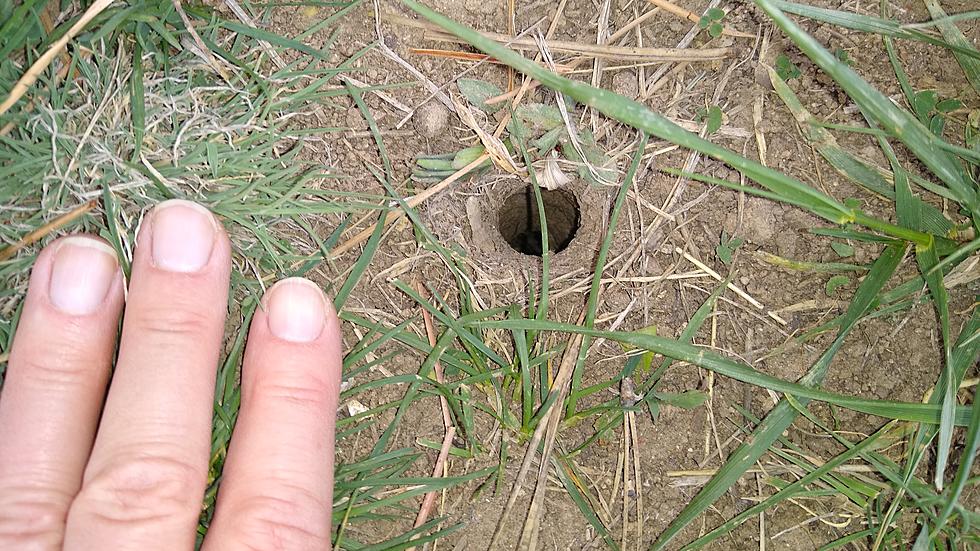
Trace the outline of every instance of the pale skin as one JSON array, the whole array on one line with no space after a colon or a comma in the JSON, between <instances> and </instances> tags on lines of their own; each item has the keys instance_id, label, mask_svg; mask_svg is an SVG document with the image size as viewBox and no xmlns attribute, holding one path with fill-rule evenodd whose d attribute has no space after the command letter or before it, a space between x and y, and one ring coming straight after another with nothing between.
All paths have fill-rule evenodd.
<instances>
[{"instance_id":1,"label":"pale skin","mask_svg":"<svg viewBox=\"0 0 980 551\"><path fill-rule=\"evenodd\" d=\"M0 395L0 549L37 550L189 550L193 548L207 480L216 371L223 343L231 262L230 243L220 224L202 206L182 201L168 201L157 206L144 218L137 240L128 290L112 248L95 236L72 236L54 241L38 256L8 362L5 384ZM338 317L320 289L306 279L290 278L269 288L251 323L241 375L242 403L222 476L215 513L203 550L329 549L335 416L341 370L341 344ZM116 336L122 318L121 339Z\"/></svg>"}]
</instances>

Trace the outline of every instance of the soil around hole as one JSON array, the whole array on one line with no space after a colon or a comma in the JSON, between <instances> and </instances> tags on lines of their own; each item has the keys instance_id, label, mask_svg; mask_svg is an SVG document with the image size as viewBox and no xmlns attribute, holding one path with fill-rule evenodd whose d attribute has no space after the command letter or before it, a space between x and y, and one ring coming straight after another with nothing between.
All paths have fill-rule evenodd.
<instances>
[{"instance_id":1,"label":"soil around hole","mask_svg":"<svg viewBox=\"0 0 980 551\"><path fill-rule=\"evenodd\" d=\"M506 242L518 253L540 257L543 253L541 234L541 218L538 212L538 206L532 186L527 187L510 195L504 201L498 212L498 230ZM578 201L574 193L564 190L542 190L541 192L548 232L548 250L557 253L567 248L574 238L579 228L581 215Z\"/></svg>"}]
</instances>

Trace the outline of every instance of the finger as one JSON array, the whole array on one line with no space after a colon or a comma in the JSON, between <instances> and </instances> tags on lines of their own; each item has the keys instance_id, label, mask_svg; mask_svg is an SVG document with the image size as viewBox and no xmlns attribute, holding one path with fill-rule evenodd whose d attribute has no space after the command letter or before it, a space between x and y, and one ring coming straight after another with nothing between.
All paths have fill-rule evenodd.
<instances>
[{"instance_id":1,"label":"finger","mask_svg":"<svg viewBox=\"0 0 980 551\"><path fill-rule=\"evenodd\" d=\"M250 549L329 549L332 502L335 420L341 371L341 347L339 322L331 306L317 286L305 279L294 278L281 281L266 294L264 311L256 312L251 325L242 376L242 402L219 492L216 513L204 545L205 551Z\"/></svg>"},{"instance_id":2,"label":"finger","mask_svg":"<svg viewBox=\"0 0 980 551\"><path fill-rule=\"evenodd\" d=\"M75 236L57 240L40 254L32 271L29 288L12 349L0 404L0 549L61 549L67 510L80 485L82 473L92 445L113 354L119 317L123 302L123 279L113 249L95 237Z\"/></svg>"},{"instance_id":3,"label":"finger","mask_svg":"<svg viewBox=\"0 0 980 551\"><path fill-rule=\"evenodd\" d=\"M137 244L120 346L119 356L92 454L85 471L81 490L69 510L65 539L65 549L192 549L205 488L215 375L222 340L230 272L229 241L211 214L198 205L184 201L168 201L157 206L144 221Z\"/></svg>"}]
</instances>

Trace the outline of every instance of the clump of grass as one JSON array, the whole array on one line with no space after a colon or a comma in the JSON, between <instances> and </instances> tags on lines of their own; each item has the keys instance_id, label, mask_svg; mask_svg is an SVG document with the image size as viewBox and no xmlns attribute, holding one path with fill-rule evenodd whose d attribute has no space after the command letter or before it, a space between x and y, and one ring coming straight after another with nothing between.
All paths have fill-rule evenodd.
<instances>
[{"instance_id":1,"label":"clump of grass","mask_svg":"<svg viewBox=\"0 0 980 551\"><path fill-rule=\"evenodd\" d=\"M645 106L611 92L563 78L412 0L403 0L413 10L486 53L565 95L632 127L723 161L761 187L710 179L712 183L799 207L840 227L839 234L887 243L859 286L845 313L824 328L837 332L833 342L798 383L776 380L753 372L748 366L717 357L710 351L669 339L633 333L610 333L534 319L477 322L477 326L529 331L560 330L616 339L762 387L783 392L785 397L757 424L751 434L652 545L660 550L718 500L751 465L768 451L776 451L783 432L801 414L822 427L806 407L812 398L890 419L912 421L914 429L903 464L887 459L873 449L880 432L860 442L848 442L827 427L823 428L848 449L834 463L859 456L873 466L885 488L861 494L852 492L824 468L804 462L808 482L829 484L867 512L867 528L844 537L830 547L863 538L877 548L885 542L922 549L953 546L976 540L967 530L976 517L957 501L970 482L970 468L980 440L980 408L958 406L958 389L980 350L978 311L958 332L951 324L945 274L977 250L980 213L977 189L978 151L950 144L939 130L927 128L912 111L897 106L796 25L783 9L891 37L920 40L952 50L972 83L975 79L977 52L946 19L936 23L944 33L941 38L918 27L901 26L884 17L875 18L766 0L756 2L814 63L833 78L859 106L890 165L890 181L879 176L868 181L872 190L894 200L894 211L887 217L878 217L837 200L785 174L775 171L679 128ZM907 299L924 285L928 292L920 298L935 308L943 343L938 353L944 368L926 405L903 404L841 396L819 389L837 352L858 322L921 302ZM825 134L814 132L826 155L836 154L834 166L851 177L876 173L855 158L845 156ZM888 291L886 286L909 251L913 252L922 276ZM956 425L965 426L966 444L955 474L948 473L953 431ZM931 172L917 179L892 150L892 142L899 142ZM774 497L751 509L753 515L804 489L807 483L785 486ZM692 548L707 544L749 517L741 515L688 545ZM949 219L926 200L938 196L954 202L962 215ZM936 462L930 484L922 480L920 465L933 443ZM912 534L902 532L893 521L898 512L914 518L920 527ZM904 76L896 63L899 80Z\"/></svg>"}]
</instances>

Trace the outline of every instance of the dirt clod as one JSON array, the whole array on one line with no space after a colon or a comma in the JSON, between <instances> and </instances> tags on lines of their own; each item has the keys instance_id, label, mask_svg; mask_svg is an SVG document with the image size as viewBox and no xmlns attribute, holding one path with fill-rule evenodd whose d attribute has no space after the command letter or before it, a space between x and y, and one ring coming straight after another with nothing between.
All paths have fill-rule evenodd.
<instances>
[{"instance_id":1,"label":"dirt clod","mask_svg":"<svg viewBox=\"0 0 980 551\"><path fill-rule=\"evenodd\" d=\"M429 138L434 138L439 136L445 132L449 126L449 111L445 106L438 102L432 101L424 105L417 110L413 116L413 122L416 129L423 136Z\"/></svg>"}]
</instances>

